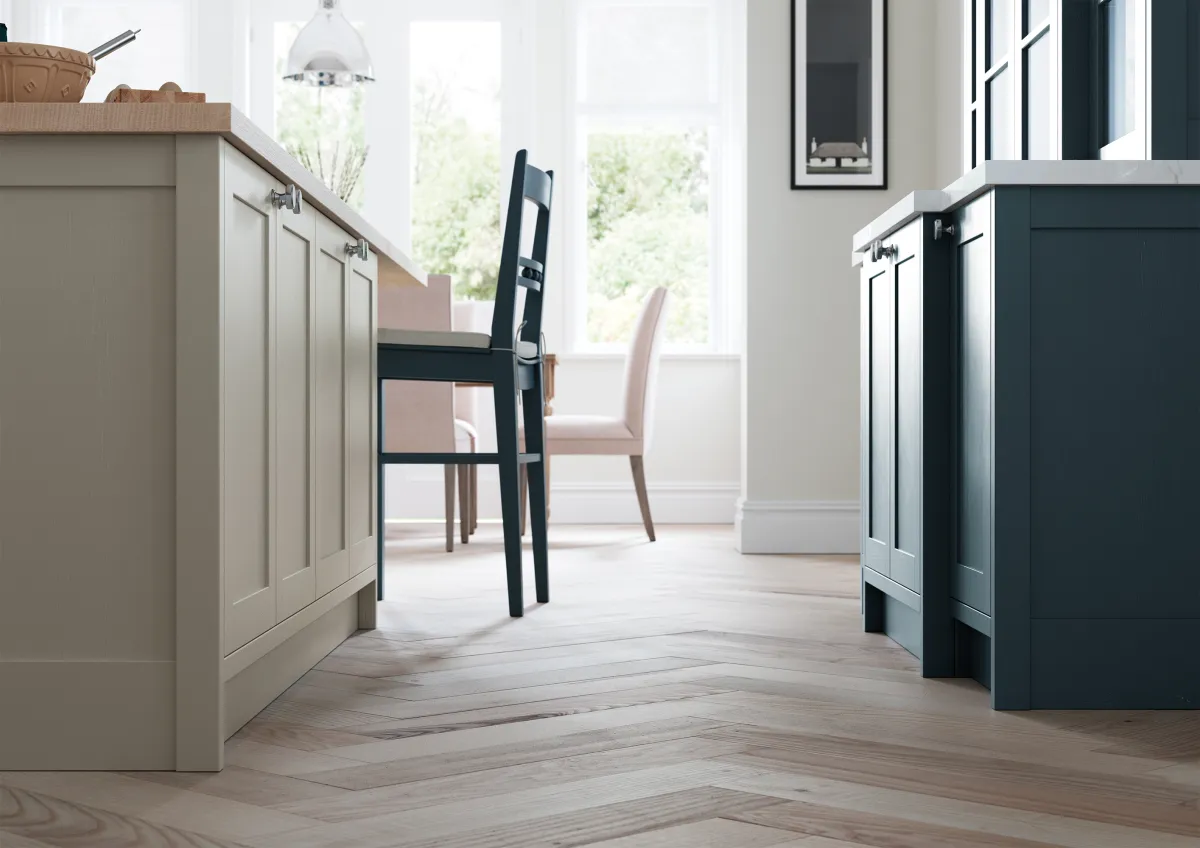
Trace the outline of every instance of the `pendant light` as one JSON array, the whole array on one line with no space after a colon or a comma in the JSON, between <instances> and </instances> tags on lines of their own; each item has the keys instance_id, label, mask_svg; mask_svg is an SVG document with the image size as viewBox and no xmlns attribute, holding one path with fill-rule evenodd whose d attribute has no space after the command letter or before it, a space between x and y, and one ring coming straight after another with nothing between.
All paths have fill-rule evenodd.
<instances>
[{"instance_id":1,"label":"pendant light","mask_svg":"<svg viewBox=\"0 0 1200 848\"><path fill-rule=\"evenodd\" d=\"M299 33L289 52L284 79L315 87L352 87L362 83L374 81L372 65L364 40L340 9L340 0L319 0L316 15Z\"/></svg>"}]
</instances>

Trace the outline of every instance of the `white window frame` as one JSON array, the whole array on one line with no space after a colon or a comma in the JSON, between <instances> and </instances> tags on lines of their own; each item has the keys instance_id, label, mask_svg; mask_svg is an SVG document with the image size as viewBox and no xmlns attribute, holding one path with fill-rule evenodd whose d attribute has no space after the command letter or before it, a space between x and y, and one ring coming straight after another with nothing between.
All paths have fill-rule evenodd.
<instances>
[{"instance_id":1,"label":"white window frame","mask_svg":"<svg viewBox=\"0 0 1200 848\"><path fill-rule=\"evenodd\" d=\"M411 71L408 47L412 23L427 21L473 21L496 22L501 25L502 100L501 109L501 163L513 161L519 141L513 129L530 106L517 98L528 89L529 65L520 58L523 0L344 0L343 11L350 21L364 24L377 82L370 84L364 126L369 153L363 181L372 188L365 193L363 215L402 249L412 252L412 178ZM309 21L317 9L314 0L252 0L250 18L249 117L274 137L275 127L274 76L274 29L277 22ZM506 198L508 174L502 168L501 202ZM386 104L386 108L370 108L372 103Z\"/></svg>"},{"instance_id":2,"label":"white window frame","mask_svg":"<svg viewBox=\"0 0 1200 848\"><path fill-rule=\"evenodd\" d=\"M566 173L573 178L561 181L561 202L565 208L563 349L568 356L611 356L625 353L625 344L601 344L588 342L587 323L587 140L589 123L603 122L606 127L709 127L710 137L709 341L703 345L664 345L665 352L674 356L728 356L740 352L742 293L744 289L744 210L745 40L745 0L567 0L565 35L570 46L565 52L565 151L571 159ZM709 7L713 9L712 42L718 67L714 86L715 104L678 103L656 107L582 104L580 94L580 69L586 61L586 42L582 30L585 8L643 5Z\"/></svg>"}]
</instances>

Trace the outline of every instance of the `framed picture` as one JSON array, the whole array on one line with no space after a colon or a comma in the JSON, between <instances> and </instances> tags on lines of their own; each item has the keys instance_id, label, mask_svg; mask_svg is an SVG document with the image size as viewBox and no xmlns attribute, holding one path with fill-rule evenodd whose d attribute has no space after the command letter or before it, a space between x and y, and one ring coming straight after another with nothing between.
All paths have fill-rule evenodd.
<instances>
[{"instance_id":1,"label":"framed picture","mask_svg":"<svg viewBox=\"0 0 1200 848\"><path fill-rule=\"evenodd\" d=\"M822 189L841 188L886 189L886 0L792 0L792 189Z\"/></svg>"}]
</instances>

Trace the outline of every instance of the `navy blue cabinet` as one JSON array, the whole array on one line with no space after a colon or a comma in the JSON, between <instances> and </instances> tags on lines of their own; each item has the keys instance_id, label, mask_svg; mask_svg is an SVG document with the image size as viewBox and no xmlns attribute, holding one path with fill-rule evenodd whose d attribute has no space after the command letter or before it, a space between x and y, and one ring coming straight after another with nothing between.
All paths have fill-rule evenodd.
<instances>
[{"instance_id":1,"label":"navy blue cabinet","mask_svg":"<svg viewBox=\"0 0 1200 848\"><path fill-rule=\"evenodd\" d=\"M1200 287L1193 270L1200 251L1200 186L999 186L940 214L924 214L874 244L862 268L863 610L865 629L883 631L919 657L925 676L972 676L989 688L996 709L1194 708L1200 704L1200 549L1186 541L1200 508L1200 441L1194 436L1200 415L1200 331Z\"/></svg>"}]
</instances>

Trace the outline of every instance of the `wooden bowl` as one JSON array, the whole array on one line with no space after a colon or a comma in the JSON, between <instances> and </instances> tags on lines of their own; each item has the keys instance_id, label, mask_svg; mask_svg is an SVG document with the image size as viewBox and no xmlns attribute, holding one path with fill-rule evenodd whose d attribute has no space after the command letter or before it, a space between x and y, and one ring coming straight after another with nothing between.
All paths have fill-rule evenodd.
<instances>
[{"instance_id":1,"label":"wooden bowl","mask_svg":"<svg viewBox=\"0 0 1200 848\"><path fill-rule=\"evenodd\" d=\"M86 53L66 48L32 43L0 42L0 102L51 103L80 102L95 70L95 61Z\"/></svg>"}]
</instances>

